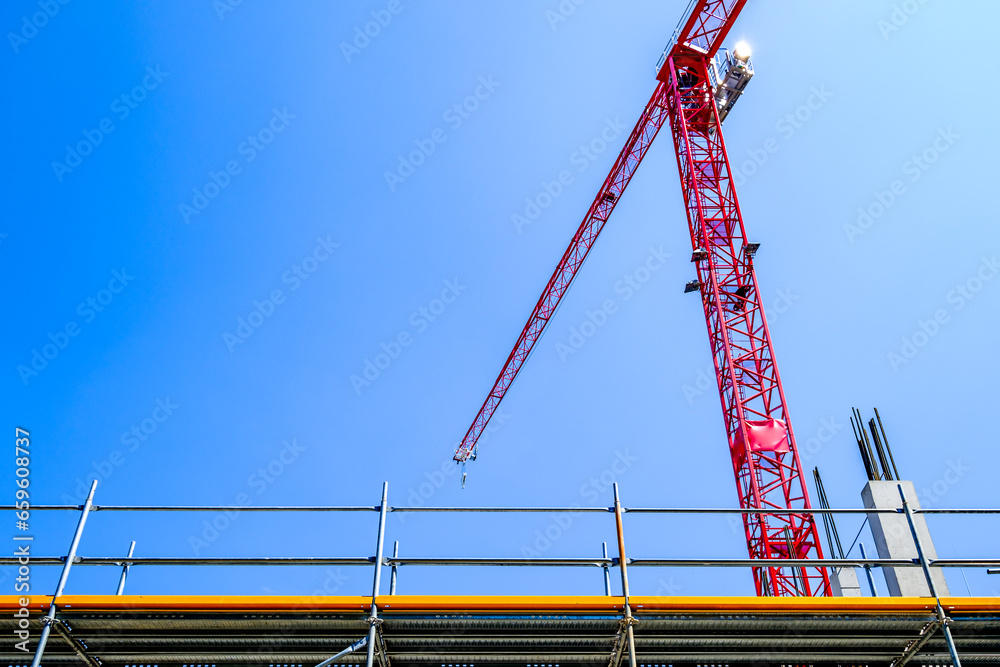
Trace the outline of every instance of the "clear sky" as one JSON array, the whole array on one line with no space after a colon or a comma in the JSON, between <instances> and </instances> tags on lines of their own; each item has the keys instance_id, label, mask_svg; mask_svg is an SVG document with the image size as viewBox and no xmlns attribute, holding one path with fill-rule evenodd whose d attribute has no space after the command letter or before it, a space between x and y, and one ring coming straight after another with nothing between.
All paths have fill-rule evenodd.
<instances>
[{"instance_id":1,"label":"clear sky","mask_svg":"<svg viewBox=\"0 0 1000 667\"><path fill-rule=\"evenodd\" d=\"M88 479L98 477L98 504L376 504L387 479L391 505L611 505L610 480L619 481L625 506L734 507L737 502L701 308L682 286L693 277L673 149L665 133L652 148L559 311L510 393L463 491L450 458L655 84L653 67L687 0L455 2L368 0L353 3L184 0L168 3L13 0L1 9L6 150L0 264L4 273L3 423L30 430L32 502L79 503ZM756 262L791 415L808 470L819 465L833 506L858 507L865 477L848 422L851 406L881 411L902 476L914 481L927 507L998 507L996 437L1000 237L993 202L997 132L989 119L1000 92L982 79L991 66L1000 7L992 2L854 0L822 4L750 0L730 37L751 43L756 76L724 126L749 234L762 245ZM123 514L93 514L80 548L83 555L122 555L133 538L139 556L371 555L376 515ZM615 537L611 516L401 515L391 515L386 534L408 556L594 556ZM371 569L136 568L127 590L138 593L367 593ZM599 571L403 568L399 593L601 593ZM724 518L628 517L626 527L629 556L743 556L743 537ZM633 594L752 594L747 571L634 571ZM957 557L995 557L1000 541L996 518L933 518L938 553ZM33 515L36 554L65 554L76 516ZM114 569L78 568L68 592L114 592ZM565 353L575 331L609 298L616 310L581 347ZM987 595L1000 584L981 570L967 570L968 591ZM635 291L620 285L653 258L657 268ZM51 593L57 572L38 569L35 593ZM839 523L848 543L861 524L855 517ZM966 594L961 572L948 573L952 592Z\"/></svg>"}]
</instances>

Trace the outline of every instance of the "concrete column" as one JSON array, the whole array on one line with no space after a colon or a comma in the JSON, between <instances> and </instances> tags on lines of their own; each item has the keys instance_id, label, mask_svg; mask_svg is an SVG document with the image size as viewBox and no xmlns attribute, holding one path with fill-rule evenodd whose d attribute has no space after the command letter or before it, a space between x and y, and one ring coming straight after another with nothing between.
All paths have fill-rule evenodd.
<instances>
[{"instance_id":1,"label":"concrete column","mask_svg":"<svg viewBox=\"0 0 1000 667\"><path fill-rule=\"evenodd\" d=\"M843 597L860 597L862 595L856 569L850 566L839 568L830 568L830 579L834 596Z\"/></svg>"},{"instance_id":2,"label":"concrete column","mask_svg":"<svg viewBox=\"0 0 1000 667\"><path fill-rule=\"evenodd\" d=\"M901 514L869 514L868 517L879 558L886 559L917 559L917 550L906 517ZM896 484L901 484L912 509L919 509L919 504L913 483L909 481L870 481L861 492L865 507L869 509L902 509L902 504ZM923 571L917 567L901 568L882 568L890 596L915 597L927 597L931 595ZM914 521L925 555L930 560L938 557L923 515L915 514ZM949 596L949 592L944 575L940 568L932 568L931 572L939 597Z\"/></svg>"}]
</instances>

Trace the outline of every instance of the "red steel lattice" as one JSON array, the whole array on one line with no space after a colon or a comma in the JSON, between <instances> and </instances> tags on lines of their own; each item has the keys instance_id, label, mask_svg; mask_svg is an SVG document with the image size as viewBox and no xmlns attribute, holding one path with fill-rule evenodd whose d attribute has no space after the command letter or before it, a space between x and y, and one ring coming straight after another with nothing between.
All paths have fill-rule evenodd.
<instances>
[{"instance_id":1,"label":"red steel lattice","mask_svg":"<svg viewBox=\"0 0 1000 667\"><path fill-rule=\"evenodd\" d=\"M558 306L588 254L645 154L666 118L666 109L657 101L663 98L665 86L660 84L631 133L625 145L540 297L486 400L456 451L454 459L460 462L467 460L472 454L476 443Z\"/></svg>"},{"instance_id":2,"label":"red steel lattice","mask_svg":"<svg viewBox=\"0 0 1000 667\"><path fill-rule=\"evenodd\" d=\"M669 115L703 304L741 508L776 511L743 514L748 550L752 558L823 558L814 517L793 510L811 508L752 264L755 248L748 243L728 161L708 68L746 0L698 0L668 52L658 76L659 84L533 310L505 364L453 458L462 463L470 458L482 433L554 313L664 121ZM818 596L831 594L827 569L818 567L754 568L754 580L758 595L789 596Z\"/></svg>"},{"instance_id":3,"label":"red steel lattice","mask_svg":"<svg viewBox=\"0 0 1000 667\"><path fill-rule=\"evenodd\" d=\"M753 264L753 248L748 242L730 170L705 56L692 51L671 56L660 76L668 80L667 102L697 271L730 448L742 508L783 510L811 508L762 305ZM743 514L749 554L755 558L823 558L813 515L790 512L783 514ZM829 595L829 582L826 568L755 568L754 577L758 595Z\"/></svg>"}]
</instances>

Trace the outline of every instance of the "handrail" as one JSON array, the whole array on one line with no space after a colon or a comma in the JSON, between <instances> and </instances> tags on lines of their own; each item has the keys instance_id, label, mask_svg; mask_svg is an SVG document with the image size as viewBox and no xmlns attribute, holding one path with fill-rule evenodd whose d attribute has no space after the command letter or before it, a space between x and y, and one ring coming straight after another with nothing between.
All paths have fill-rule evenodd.
<instances>
[{"instance_id":1,"label":"handrail","mask_svg":"<svg viewBox=\"0 0 1000 667\"><path fill-rule=\"evenodd\" d=\"M379 505L342 506L264 506L242 505L138 506L122 505L93 505L90 511L165 511L188 512L219 511L260 512L351 512L364 511L379 512ZM772 515L803 514L902 514L903 509L851 508L800 508L778 509L736 508L698 508L622 507L622 513L703 514L768 514ZM387 512L524 513L614 513L614 507L575 506L509 507L388 506ZM913 509L913 514L1000 514L1000 508L934 508L930 509ZM84 505L31 505L31 511L80 511ZM11 511L18 509L13 505L0 505L0 511Z\"/></svg>"},{"instance_id":2,"label":"handrail","mask_svg":"<svg viewBox=\"0 0 1000 667\"><path fill-rule=\"evenodd\" d=\"M307 556L255 557L136 557L130 556L70 556L73 566L113 566L126 569L133 566L372 566L378 570L382 567L423 566L595 567L606 568L623 566L620 558L604 557L523 557L512 558L415 556L401 557L394 552L392 557L366 556L311 557ZM343 505L329 506L307 505L278 506L228 505L136 505L56 504L31 506L31 511L150 512L386 512L463 513L615 513L615 506L539 506L507 507L390 506L384 498L382 505ZM853 558L793 559L656 557L627 558L624 565L636 567L829 567L833 568L856 567L921 567L920 559ZM830 508L806 508L783 509L688 507L622 507L621 514L722 515L855 515L904 514L904 509ZM927 558L929 567L1000 567L1000 559L972 558ZM1000 514L1000 509L986 508L910 509L913 514L962 514L991 515ZM40 566L67 566L67 556L32 556L29 564ZM21 557L0 557L0 566L23 565ZM0 510L21 510L13 505L0 505ZM384 513L380 521L380 531L384 521Z\"/></svg>"}]
</instances>

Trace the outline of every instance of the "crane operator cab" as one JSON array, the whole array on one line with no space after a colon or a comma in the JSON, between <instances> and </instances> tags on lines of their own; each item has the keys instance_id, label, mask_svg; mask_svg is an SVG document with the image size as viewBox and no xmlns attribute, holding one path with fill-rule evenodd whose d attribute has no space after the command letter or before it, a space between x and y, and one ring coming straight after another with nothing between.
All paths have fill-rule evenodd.
<instances>
[{"instance_id":1,"label":"crane operator cab","mask_svg":"<svg viewBox=\"0 0 1000 667\"><path fill-rule=\"evenodd\" d=\"M742 94L747 84L753 76L753 67L750 58L750 48L746 42L738 42L732 51L721 49L709 68L709 76L715 98L720 123L724 120L735 103Z\"/></svg>"}]
</instances>

